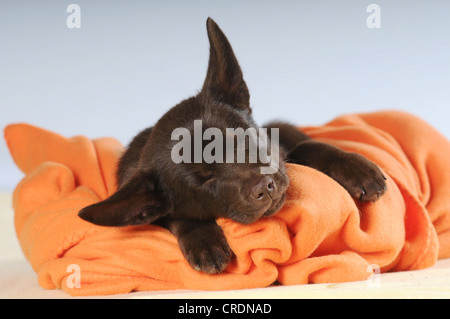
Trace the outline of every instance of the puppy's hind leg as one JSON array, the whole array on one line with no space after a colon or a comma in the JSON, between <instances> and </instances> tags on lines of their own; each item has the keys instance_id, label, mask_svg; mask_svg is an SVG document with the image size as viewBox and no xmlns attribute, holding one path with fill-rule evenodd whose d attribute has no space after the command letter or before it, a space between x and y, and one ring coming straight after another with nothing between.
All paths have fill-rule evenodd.
<instances>
[{"instance_id":1,"label":"puppy's hind leg","mask_svg":"<svg viewBox=\"0 0 450 319\"><path fill-rule=\"evenodd\" d=\"M367 159L359 154L347 152L331 145L312 140L309 137L294 126L283 122L273 122L268 124L267 128L279 128L279 135L280 147L286 152L285 159L286 163L292 163L311 167L320 171L326 174L335 180L340 184L349 192L352 197L362 201L376 201L385 193L387 189L385 177L377 165Z\"/></svg>"},{"instance_id":2,"label":"puppy's hind leg","mask_svg":"<svg viewBox=\"0 0 450 319\"><path fill-rule=\"evenodd\" d=\"M279 121L274 121L269 123L264 126L267 130L270 139L272 139L273 129L278 129L279 139L280 148L284 151L285 155L289 153L296 145L302 142L310 139L309 137L295 126L285 122Z\"/></svg>"}]
</instances>

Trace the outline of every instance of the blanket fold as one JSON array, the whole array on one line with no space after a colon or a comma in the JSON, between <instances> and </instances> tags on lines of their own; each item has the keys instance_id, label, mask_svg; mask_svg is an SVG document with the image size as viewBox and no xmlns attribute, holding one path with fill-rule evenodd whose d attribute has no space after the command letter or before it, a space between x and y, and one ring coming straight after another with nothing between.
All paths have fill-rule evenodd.
<instances>
[{"instance_id":1,"label":"blanket fold","mask_svg":"<svg viewBox=\"0 0 450 319\"><path fill-rule=\"evenodd\" d=\"M96 226L82 220L76 215L81 208L107 198L116 191L115 168L124 147L114 138L89 139L81 136L70 138L27 124L13 124L6 127L4 133L12 158L25 175L15 189L13 200L16 233L24 254L38 275L39 284L46 289L62 289L71 295L99 295L125 293L133 291L180 289L220 290L265 287L277 282L286 285L367 280L375 266L384 272L420 269L433 265L437 259L450 257L450 142L424 121L412 115L395 110L375 113L344 115L322 126L301 128L312 138L329 143L348 151L360 153L380 166L387 178L388 192L374 204L354 201L338 183L312 168L290 164L287 171L291 181L284 207L273 217L260 220L250 225L242 225L227 219L217 220L236 256L223 274L209 275L194 271L183 258L175 237L167 230L153 225L116 228Z\"/></svg>"}]
</instances>

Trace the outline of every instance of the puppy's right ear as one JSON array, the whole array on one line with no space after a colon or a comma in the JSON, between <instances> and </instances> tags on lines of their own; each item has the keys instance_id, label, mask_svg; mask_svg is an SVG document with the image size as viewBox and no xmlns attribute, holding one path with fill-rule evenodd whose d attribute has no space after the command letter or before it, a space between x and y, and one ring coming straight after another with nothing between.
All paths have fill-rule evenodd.
<instances>
[{"instance_id":1,"label":"puppy's right ear","mask_svg":"<svg viewBox=\"0 0 450 319\"><path fill-rule=\"evenodd\" d=\"M156 183L156 176L152 174L140 172L136 172L117 192L107 199L84 208L78 213L79 217L94 224L104 226L123 226L149 224L161 217L168 215L168 211L163 197L161 193L157 191Z\"/></svg>"},{"instance_id":2,"label":"puppy's right ear","mask_svg":"<svg viewBox=\"0 0 450 319\"><path fill-rule=\"evenodd\" d=\"M210 46L210 53L207 74L203 85L202 92L217 100L228 104L233 107L251 112L249 100L249 91L243 77L241 69L230 44L225 35L216 23L211 18L207 18L207 29Z\"/></svg>"}]
</instances>

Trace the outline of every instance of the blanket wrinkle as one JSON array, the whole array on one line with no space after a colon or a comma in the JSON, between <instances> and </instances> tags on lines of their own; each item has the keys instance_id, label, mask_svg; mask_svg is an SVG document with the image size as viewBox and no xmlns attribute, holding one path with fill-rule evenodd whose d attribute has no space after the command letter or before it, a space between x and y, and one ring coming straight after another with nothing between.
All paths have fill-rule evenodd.
<instances>
[{"instance_id":1,"label":"blanket wrinkle","mask_svg":"<svg viewBox=\"0 0 450 319\"><path fill-rule=\"evenodd\" d=\"M73 296L116 294L135 291L185 289L220 290L267 287L276 282L283 285L344 282L368 279L374 266L383 272L421 269L433 265L437 259L450 257L450 142L430 125L413 115L397 111L382 111L372 113L343 115L322 126L301 128L314 139L329 143L347 151L359 153L376 163L387 177L388 192L376 202L363 203L352 199L343 187L324 174L309 167L287 164L290 182L285 205L277 214L246 226L221 217L218 221L236 257L222 274L210 275L194 271L183 257L175 237L167 230L154 225L124 227L120 228L96 226L80 219L77 214L80 209L110 196L117 189L115 173L117 163L124 147L113 137L92 139L82 136L67 138L48 130L24 123L8 125L3 132L12 157L25 176L18 184L13 195L16 234L24 254L36 273L39 284L46 289L61 289Z\"/></svg>"}]
</instances>

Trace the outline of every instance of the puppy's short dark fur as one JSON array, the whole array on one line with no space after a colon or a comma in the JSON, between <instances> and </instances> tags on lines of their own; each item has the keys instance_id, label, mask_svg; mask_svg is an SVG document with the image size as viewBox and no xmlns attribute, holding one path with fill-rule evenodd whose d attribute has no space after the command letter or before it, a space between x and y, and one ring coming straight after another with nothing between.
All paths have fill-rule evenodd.
<instances>
[{"instance_id":1,"label":"puppy's short dark fur","mask_svg":"<svg viewBox=\"0 0 450 319\"><path fill-rule=\"evenodd\" d=\"M240 67L227 38L212 19L207 19L207 29L210 46L210 54L207 74L201 91L195 96L187 99L170 109L154 126L143 131L134 138L120 160L117 173L118 191L106 200L82 209L79 213L80 217L95 224L109 226L123 226L156 223L168 228L178 239L179 245L186 259L193 268L210 274L221 272L228 266L233 254L221 229L214 221L221 216L245 224L249 224L261 218L273 215L282 207L289 182L283 160L275 174L262 175L260 169L263 163L174 163L171 158L171 150L177 141L171 140L171 133L176 128L182 127L193 131L194 120L202 119L203 130L209 127L219 128L225 133L225 128L258 128L251 115L248 90ZM291 125L281 122L268 124L265 128L279 128L280 150L285 161L309 166L325 173L338 182L355 198L362 201L375 201L386 192L385 178L377 166L360 155L343 151L333 146L314 141Z\"/></svg>"}]
</instances>

